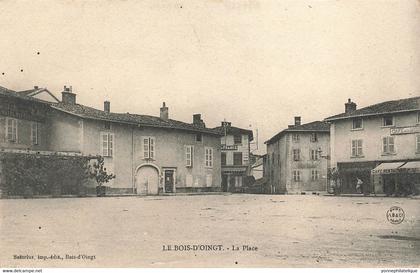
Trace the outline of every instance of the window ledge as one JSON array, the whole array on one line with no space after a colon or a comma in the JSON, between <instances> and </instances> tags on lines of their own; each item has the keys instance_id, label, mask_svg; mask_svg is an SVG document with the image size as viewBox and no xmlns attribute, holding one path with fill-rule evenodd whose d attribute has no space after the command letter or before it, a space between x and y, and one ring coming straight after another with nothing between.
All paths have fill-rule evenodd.
<instances>
[{"instance_id":1,"label":"window ledge","mask_svg":"<svg viewBox=\"0 0 420 273\"><path fill-rule=\"evenodd\" d=\"M382 153L381 156L394 156L397 154L395 153Z\"/></svg>"},{"instance_id":2,"label":"window ledge","mask_svg":"<svg viewBox=\"0 0 420 273\"><path fill-rule=\"evenodd\" d=\"M383 125L379 127L382 128L395 128L396 126L394 125L390 125L386 126Z\"/></svg>"},{"instance_id":3,"label":"window ledge","mask_svg":"<svg viewBox=\"0 0 420 273\"><path fill-rule=\"evenodd\" d=\"M364 130L364 128L352 128L351 131L359 131Z\"/></svg>"},{"instance_id":4,"label":"window ledge","mask_svg":"<svg viewBox=\"0 0 420 273\"><path fill-rule=\"evenodd\" d=\"M360 155L362 156L350 156L350 158L364 158L364 155Z\"/></svg>"}]
</instances>

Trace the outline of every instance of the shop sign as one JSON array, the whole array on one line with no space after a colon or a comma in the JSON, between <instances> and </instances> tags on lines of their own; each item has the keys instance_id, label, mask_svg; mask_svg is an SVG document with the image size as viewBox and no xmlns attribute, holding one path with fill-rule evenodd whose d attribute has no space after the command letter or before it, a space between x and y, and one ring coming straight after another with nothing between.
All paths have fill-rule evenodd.
<instances>
[{"instance_id":1,"label":"shop sign","mask_svg":"<svg viewBox=\"0 0 420 273\"><path fill-rule=\"evenodd\" d=\"M238 148L238 146L236 145L230 145L222 144L221 150L237 150Z\"/></svg>"},{"instance_id":2,"label":"shop sign","mask_svg":"<svg viewBox=\"0 0 420 273\"><path fill-rule=\"evenodd\" d=\"M391 128L390 130L390 134L393 135L409 134L420 133L420 126L413 126L411 127L407 127Z\"/></svg>"}]
</instances>

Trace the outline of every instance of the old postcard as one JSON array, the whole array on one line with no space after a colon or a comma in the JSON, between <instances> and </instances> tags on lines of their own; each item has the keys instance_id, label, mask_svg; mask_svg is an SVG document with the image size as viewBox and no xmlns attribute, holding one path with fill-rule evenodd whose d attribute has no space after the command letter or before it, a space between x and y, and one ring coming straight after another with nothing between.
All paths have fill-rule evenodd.
<instances>
[{"instance_id":1,"label":"old postcard","mask_svg":"<svg viewBox=\"0 0 420 273\"><path fill-rule=\"evenodd\" d=\"M373 268L391 273L396 268L414 273L420 266L420 2L413 0L350 0L199 0L22 1L2 0L0 6L0 265L5 270L59 268L293 268Z\"/></svg>"}]
</instances>

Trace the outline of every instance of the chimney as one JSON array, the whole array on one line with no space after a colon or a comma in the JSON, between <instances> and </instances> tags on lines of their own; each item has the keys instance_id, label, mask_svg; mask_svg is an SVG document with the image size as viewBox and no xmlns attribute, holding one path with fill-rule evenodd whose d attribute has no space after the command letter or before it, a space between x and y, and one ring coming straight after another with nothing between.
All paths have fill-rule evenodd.
<instances>
[{"instance_id":1,"label":"chimney","mask_svg":"<svg viewBox=\"0 0 420 273\"><path fill-rule=\"evenodd\" d=\"M74 93L72 93L72 86L66 87L68 86L64 86L64 90L62 92L62 103L67 104L72 104L72 105L76 104L76 94Z\"/></svg>"},{"instance_id":2,"label":"chimney","mask_svg":"<svg viewBox=\"0 0 420 273\"><path fill-rule=\"evenodd\" d=\"M194 114L193 117L193 125L203 128L207 127L205 125L205 124L201 118L201 114Z\"/></svg>"},{"instance_id":3,"label":"chimney","mask_svg":"<svg viewBox=\"0 0 420 273\"><path fill-rule=\"evenodd\" d=\"M38 86L34 86L34 89L37 90L40 88Z\"/></svg>"},{"instance_id":4,"label":"chimney","mask_svg":"<svg viewBox=\"0 0 420 273\"><path fill-rule=\"evenodd\" d=\"M110 113L110 101L104 101L104 111L108 113Z\"/></svg>"},{"instance_id":5,"label":"chimney","mask_svg":"<svg viewBox=\"0 0 420 273\"><path fill-rule=\"evenodd\" d=\"M170 119L169 118L168 106L167 108L165 102L163 102L163 104L161 108L160 109L160 118L166 120Z\"/></svg>"},{"instance_id":6,"label":"chimney","mask_svg":"<svg viewBox=\"0 0 420 273\"><path fill-rule=\"evenodd\" d=\"M351 101L351 99L349 98L347 103L345 103L345 113L350 113L356 110L357 108L357 104Z\"/></svg>"},{"instance_id":7,"label":"chimney","mask_svg":"<svg viewBox=\"0 0 420 273\"><path fill-rule=\"evenodd\" d=\"M294 125L297 126L301 125L301 117L299 116L295 116L294 119Z\"/></svg>"}]
</instances>

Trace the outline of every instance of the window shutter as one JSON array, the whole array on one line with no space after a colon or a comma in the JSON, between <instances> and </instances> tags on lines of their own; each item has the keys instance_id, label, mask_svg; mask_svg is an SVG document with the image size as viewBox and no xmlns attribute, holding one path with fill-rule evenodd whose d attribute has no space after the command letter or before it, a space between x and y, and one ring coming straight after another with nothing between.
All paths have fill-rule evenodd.
<instances>
[{"instance_id":1,"label":"window shutter","mask_svg":"<svg viewBox=\"0 0 420 273\"><path fill-rule=\"evenodd\" d=\"M108 156L108 134L105 133L101 133L101 140L102 146L101 148L102 152L102 156Z\"/></svg>"},{"instance_id":2,"label":"window shutter","mask_svg":"<svg viewBox=\"0 0 420 273\"><path fill-rule=\"evenodd\" d=\"M150 145L150 157L151 159L155 159L156 157L156 147L155 143L156 145L155 137L150 137L150 141L149 139Z\"/></svg>"},{"instance_id":3,"label":"window shutter","mask_svg":"<svg viewBox=\"0 0 420 273\"><path fill-rule=\"evenodd\" d=\"M188 145L186 145L185 148L185 163L187 167L191 167L192 165L193 152L191 151L193 150L192 146Z\"/></svg>"},{"instance_id":4,"label":"window shutter","mask_svg":"<svg viewBox=\"0 0 420 273\"><path fill-rule=\"evenodd\" d=\"M143 137L142 140L143 153L143 157L144 159L148 159L150 157L149 150L149 138L147 137Z\"/></svg>"},{"instance_id":5,"label":"window shutter","mask_svg":"<svg viewBox=\"0 0 420 273\"><path fill-rule=\"evenodd\" d=\"M109 134L108 139L108 156L113 157L114 143L114 134Z\"/></svg>"}]
</instances>

